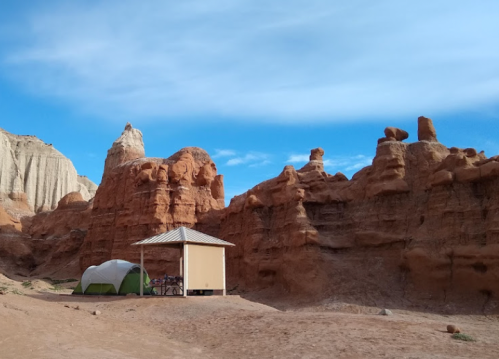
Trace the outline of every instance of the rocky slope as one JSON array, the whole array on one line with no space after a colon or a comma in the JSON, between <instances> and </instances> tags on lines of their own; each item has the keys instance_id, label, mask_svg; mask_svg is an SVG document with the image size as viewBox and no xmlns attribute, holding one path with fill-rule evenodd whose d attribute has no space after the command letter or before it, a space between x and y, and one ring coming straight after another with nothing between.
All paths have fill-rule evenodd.
<instances>
[{"instance_id":1,"label":"rocky slope","mask_svg":"<svg viewBox=\"0 0 499 359\"><path fill-rule=\"evenodd\" d=\"M22 136L14 135L0 129L0 205L9 210L15 215L17 211L20 215L32 212L40 212L55 209L59 200L68 193L75 191L80 192L85 200L89 200L91 196L90 192L94 191L96 186L88 180L79 179L75 169L70 160L64 156L51 145L47 144L33 136Z\"/></svg>"},{"instance_id":2,"label":"rocky slope","mask_svg":"<svg viewBox=\"0 0 499 359\"><path fill-rule=\"evenodd\" d=\"M380 139L372 165L361 170L350 180L340 173L333 176L324 172L321 149L312 150L310 162L299 171L288 165L278 177L264 182L232 200L221 222L220 238L235 243L236 247L228 250L228 283L243 290L278 289L286 293L317 299L345 295L363 302L382 298L435 299L442 301L467 299L480 305L488 304L499 292L499 156L488 158L472 149L448 148L438 142L431 120L421 116L417 143L404 143L408 133L394 128L386 128L384 137Z\"/></svg>"},{"instance_id":3,"label":"rocky slope","mask_svg":"<svg viewBox=\"0 0 499 359\"><path fill-rule=\"evenodd\" d=\"M139 240L181 226L194 227L216 235L220 218L219 213L224 207L223 177L217 174L215 164L204 150L195 147L185 148L166 159L145 157L141 132L127 124L123 133L113 144L107 155L103 177L94 199L89 230L83 245L81 255L81 270L86 269L89 265L98 264L115 257L138 262L140 249L129 245ZM147 250L145 256L148 272L156 275L178 271L178 251L164 250L156 247Z\"/></svg>"}]
</instances>

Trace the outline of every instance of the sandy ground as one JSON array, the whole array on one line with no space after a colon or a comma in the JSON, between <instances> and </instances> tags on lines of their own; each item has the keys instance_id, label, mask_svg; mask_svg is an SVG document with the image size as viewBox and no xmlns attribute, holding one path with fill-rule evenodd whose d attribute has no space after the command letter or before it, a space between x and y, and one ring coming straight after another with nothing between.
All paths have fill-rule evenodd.
<instances>
[{"instance_id":1,"label":"sandy ground","mask_svg":"<svg viewBox=\"0 0 499 359\"><path fill-rule=\"evenodd\" d=\"M162 298L115 297L83 297L60 295L71 291L44 280L35 280L23 284L0 275L0 289L6 294L0 295L0 358L131 358L382 358L499 358L499 316L452 316L396 310L393 316L378 316L379 309L338 303L334 309L317 307L282 311L235 296L218 297ZM477 342L464 342L453 339L445 332L447 324L457 324L467 334L475 338ZM101 315L92 315L95 310L101 311ZM68 287L77 283L68 283L63 285Z\"/></svg>"}]
</instances>

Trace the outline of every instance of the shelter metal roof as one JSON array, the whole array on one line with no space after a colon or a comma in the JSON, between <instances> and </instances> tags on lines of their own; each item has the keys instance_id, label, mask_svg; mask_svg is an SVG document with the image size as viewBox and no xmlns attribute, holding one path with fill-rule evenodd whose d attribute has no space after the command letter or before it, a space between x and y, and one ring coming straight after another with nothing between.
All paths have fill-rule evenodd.
<instances>
[{"instance_id":1,"label":"shelter metal roof","mask_svg":"<svg viewBox=\"0 0 499 359\"><path fill-rule=\"evenodd\" d=\"M222 246L235 246L234 244L202 233L189 228L183 227L179 227L179 228L163 233L154 236L140 241L132 244L133 245L148 245L188 243L193 243L209 245Z\"/></svg>"}]
</instances>

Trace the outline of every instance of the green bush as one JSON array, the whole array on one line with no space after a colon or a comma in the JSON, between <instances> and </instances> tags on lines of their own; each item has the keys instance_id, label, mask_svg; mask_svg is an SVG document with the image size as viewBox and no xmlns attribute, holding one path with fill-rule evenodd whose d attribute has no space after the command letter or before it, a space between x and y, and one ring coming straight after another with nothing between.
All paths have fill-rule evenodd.
<instances>
[{"instance_id":1,"label":"green bush","mask_svg":"<svg viewBox=\"0 0 499 359\"><path fill-rule=\"evenodd\" d=\"M452 336L453 339L465 341L474 342L475 340L470 336L466 334L460 333L454 333Z\"/></svg>"}]
</instances>

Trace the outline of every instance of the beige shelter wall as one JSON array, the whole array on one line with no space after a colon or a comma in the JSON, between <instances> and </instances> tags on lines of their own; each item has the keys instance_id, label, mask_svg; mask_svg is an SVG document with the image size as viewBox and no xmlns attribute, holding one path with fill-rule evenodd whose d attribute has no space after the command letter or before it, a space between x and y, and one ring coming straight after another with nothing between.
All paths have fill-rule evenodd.
<instances>
[{"instance_id":1,"label":"beige shelter wall","mask_svg":"<svg viewBox=\"0 0 499 359\"><path fill-rule=\"evenodd\" d=\"M186 244L188 247L188 261L187 265L188 275L188 289L190 290L201 289L223 289L224 282L223 273L224 260L223 251L223 247L207 246L190 244Z\"/></svg>"}]
</instances>

